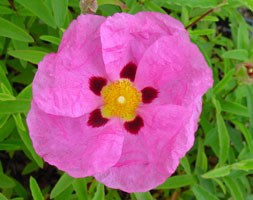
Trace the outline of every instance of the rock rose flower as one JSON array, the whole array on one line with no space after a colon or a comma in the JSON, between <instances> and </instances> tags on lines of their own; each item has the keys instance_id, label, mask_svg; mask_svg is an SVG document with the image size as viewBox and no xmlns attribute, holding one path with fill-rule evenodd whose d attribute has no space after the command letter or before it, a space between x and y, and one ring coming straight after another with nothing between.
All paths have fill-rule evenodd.
<instances>
[{"instance_id":1,"label":"rock rose flower","mask_svg":"<svg viewBox=\"0 0 253 200\"><path fill-rule=\"evenodd\" d=\"M47 162L74 177L80 177L93 176L108 187L120 189L127 192L143 192L154 188L165 181L176 169L180 160L193 145L197 123L201 110L202 95L212 86L212 74L200 51L190 40L186 31L181 23L168 15L150 12L141 12L135 15L120 13L107 18L93 15L81 15L70 24L63 37L58 52L47 55L40 63L33 82L33 98L31 108L27 120L31 138L36 152Z\"/></svg>"}]
</instances>

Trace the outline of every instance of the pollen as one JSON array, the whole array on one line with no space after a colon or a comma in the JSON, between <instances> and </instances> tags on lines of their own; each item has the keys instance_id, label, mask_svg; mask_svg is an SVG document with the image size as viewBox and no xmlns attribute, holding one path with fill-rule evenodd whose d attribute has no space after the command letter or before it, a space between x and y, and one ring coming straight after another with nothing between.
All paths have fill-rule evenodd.
<instances>
[{"instance_id":1,"label":"pollen","mask_svg":"<svg viewBox=\"0 0 253 200\"><path fill-rule=\"evenodd\" d=\"M109 118L114 117L118 117L124 120L125 121L129 121L133 120L136 116L136 111L142 100L142 95L133 84L130 80L126 79L121 79L119 80L111 83L102 88L101 94L104 104L101 110L103 118L104 117Z\"/></svg>"}]
</instances>

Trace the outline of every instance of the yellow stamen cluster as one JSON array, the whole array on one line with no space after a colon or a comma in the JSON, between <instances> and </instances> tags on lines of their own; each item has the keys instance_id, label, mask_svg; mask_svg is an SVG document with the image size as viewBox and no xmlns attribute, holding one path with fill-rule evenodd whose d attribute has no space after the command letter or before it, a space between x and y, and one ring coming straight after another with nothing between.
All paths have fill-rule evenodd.
<instances>
[{"instance_id":1,"label":"yellow stamen cluster","mask_svg":"<svg viewBox=\"0 0 253 200\"><path fill-rule=\"evenodd\" d=\"M104 102L104 105L101 110L102 112L103 117L109 118L114 117L119 117L124 120L126 121L130 121L134 119L136 115L136 110L141 102L141 98L142 98L141 94L128 79L121 79L117 81L109 84L102 89L101 94L102 97Z\"/></svg>"}]
</instances>

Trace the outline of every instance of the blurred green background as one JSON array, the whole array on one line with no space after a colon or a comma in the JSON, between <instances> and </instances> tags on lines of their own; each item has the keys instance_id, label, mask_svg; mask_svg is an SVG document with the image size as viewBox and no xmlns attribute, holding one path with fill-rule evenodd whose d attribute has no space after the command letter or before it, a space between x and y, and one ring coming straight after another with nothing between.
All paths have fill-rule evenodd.
<instances>
[{"instance_id":1,"label":"blurred green background","mask_svg":"<svg viewBox=\"0 0 253 200\"><path fill-rule=\"evenodd\" d=\"M150 192L129 194L108 188L97 182L91 177L83 179L74 179L43 162L41 158L34 152L25 121L26 115L29 109L32 95L31 84L39 62L45 54L56 51L64 31L70 22L80 14L79 0L0 0L0 7L0 200L13 199L13 200L32 199L38 200L47 199L66 200L70 199L91 200L129 200L149 200L153 199L176 200L213 200L222 199L245 200L253 200L253 88L251 84L253 80L253 0L138 0L99 0L97 14L105 16L110 16L117 12L127 12L133 14L140 11L153 11L166 13L180 20L188 29L192 41L198 45L209 65L213 69L214 87L204 96L203 109L194 146L182 160L175 174L162 185ZM190 25L208 11L211 13L196 24Z\"/></svg>"}]
</instances>

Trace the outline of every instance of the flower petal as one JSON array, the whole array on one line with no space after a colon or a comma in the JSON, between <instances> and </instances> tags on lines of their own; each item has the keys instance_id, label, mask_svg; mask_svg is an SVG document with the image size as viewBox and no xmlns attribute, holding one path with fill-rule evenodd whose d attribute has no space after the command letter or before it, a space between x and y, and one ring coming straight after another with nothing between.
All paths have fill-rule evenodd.
<instances>
[{"instance_id":1,"label":"flower petal","mask_svg":"<svg viewBox=\"0 0 253 200\"><path fill-rule=\"evenodd\" d=\"M114 119L110 120L107 124L102 127L96 128L92 128L87 125L88 115L86 115L76 118L64 117L47 114L40 110L36 104L32 102L32 106L27 118L28 127L33 143L33 145L37 153L47 162L66 172L74 177L80 177L89 176L106 170L116 163L120 157L123 143L123 138L122 125Z\"/></svg>"},{"instance_id":2,"label":"flower petal","mask_svg":"<svg viewBox=\"0 0 253 200\"><path fill-rule=\"evenodd\" d=\"M34 100L42 110L50 114L62 115L63 116L77 117L90 112L101 105L101 98L96 95L90 90L89 83L90 78L96 76L106 78L105 70L102 55L99 27L104 22L105 18L100 16L90 15L85 16L81 15L74 21L71 24L64 34L61 44L57 53L45 56L42 62L40 62L33 84L33 90Z\"/></svg>"},{"instance_id":3,"label":"flower petal","mask_svg":"<svg viewBox=\"0 0 253 200\"><path fill-rule=\"evenodd\" d=\"M169 35L183 34L186 38L187 35L183 25L178 21L170 16L159 13L151 12L141 12L134 15L124 13L116 14L109 18L102 24L101 29L101 38L103 50L103 55L107 73L111 78L113 80L117 80L123 67L128 63L132 62L138 65L139 62L147 48L159 38L162 36Z\"/></svg>"},{"instance_id":4,"label":"flower petal","mask_svg":"<svg viewBox=\"0 0 253 200\"><path fill-rule=\"evenodd\" d=\"M165 104L188 105L195 100L198 96L202 96L207 89L211 87L213 82L212 77L212 73L204 58L197 47L182 35L172 37L168 36L158 39L146 52L139 64L136 75L135 83L138 88L149 86L153 87L159 91L159 96L153 101L159 104Z\"/></svg>"},{"instance_id":5,"label":"flower petal","mask_svg":"<svg viewBox=\"0 0 253 200\"><path fill-rule=\"evenodd\" d=\"M144 192L154 188L165 181L176 169L179 163L179 161L192 146L194 139L194 133L196 130L197 120L196 116L199 116L201 102L194 102L193 109L189 110L181 106L172 105L154 106L148 104L140 110L139 114L143 117L144 125L137 135L126 133L121 157L117 164L105 172L95 175L96 179L101 182L110 187L120 189L127 192Z\"/></svg>"}]
</instances>

